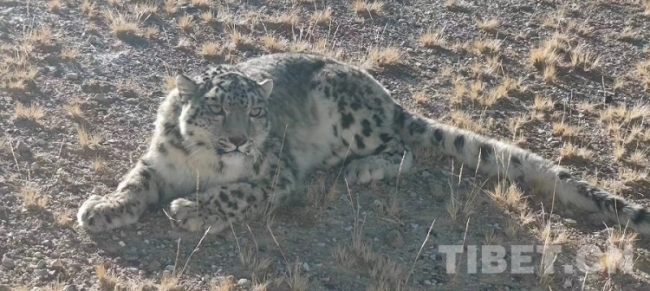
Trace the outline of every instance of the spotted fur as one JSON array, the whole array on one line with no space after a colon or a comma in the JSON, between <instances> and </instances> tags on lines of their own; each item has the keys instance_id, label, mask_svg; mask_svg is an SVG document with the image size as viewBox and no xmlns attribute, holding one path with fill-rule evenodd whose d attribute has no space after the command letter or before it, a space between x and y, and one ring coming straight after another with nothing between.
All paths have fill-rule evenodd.
<instances>
[{"instance_id":1,"label":"spotted fur","mask_svg":"<svg viewBox=\"0 0 650 291\"><path fill-rule=\"evenodd\" d=\"M78 210L78 223L90 231L107 231L136 222L149 205L171 202L170 213L177 225L187 230L219 232L232 223L242 220L245 210L258 209L269 202L272 209L290 199L301 181L315 169L325 169L345 165L345 178L353 184L396 177L399 170L407 173L413 166L412 147L428 147L447 155L489 176L505 177L517 183L536 186L547 194L556 193L560 200L587 210L597 211L642 233L650 233L650 216L647 209L579 179L572 173L535 154L512 145L438 122L407 111L394 101L388 91L365 71L328 58L304 54L271 54L233 65L224 65L208 70L193 79L180 74L176 79L177 88L171 92L160 106L150 147L113 193L103 196L92 195Z\"/></svg>"}]
</instances>

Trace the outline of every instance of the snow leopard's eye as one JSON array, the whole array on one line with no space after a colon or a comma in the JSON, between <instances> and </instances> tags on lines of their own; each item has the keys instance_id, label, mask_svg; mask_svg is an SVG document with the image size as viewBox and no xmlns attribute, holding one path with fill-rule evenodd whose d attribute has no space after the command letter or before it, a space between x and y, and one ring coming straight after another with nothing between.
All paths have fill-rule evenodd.
<instances>
[{"instance_id":1,"label":"snow leopard's eye","mask_svg":"<svg viewBox=\"0 0 650 291\"><path fill-rule=\"evenodd\" d=\"M209 108L210 111L215 114L221 114L223 110L221 105L210 105Z\"/></svg>"},{"instance_id":2,"label":"snow leopard's eye","mask_svg":"<svg viewBox=\"0 0 650 291\"><path fill-rule=\"evenodd\" d=\"M262 111L262 109L260 108L255 108L251 110L250 115L253 117L257 117L261 115Z\"/></svg>"}]
</instances>

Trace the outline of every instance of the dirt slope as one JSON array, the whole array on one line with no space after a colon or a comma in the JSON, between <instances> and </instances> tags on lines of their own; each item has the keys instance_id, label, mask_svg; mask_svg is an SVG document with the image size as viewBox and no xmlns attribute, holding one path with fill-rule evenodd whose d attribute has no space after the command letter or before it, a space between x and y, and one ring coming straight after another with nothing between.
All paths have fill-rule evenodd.
<instances>
[{"instance_id":1,"label":"dirt slope","mask_svg":"<svg viewBox=\"0 0 650 291\"><path fill-rule=\"evenodd\" d=\"M650 87L650 4L647 0L549 1L470 1L414 0L371 2L300 0L239 1L175 0L58 0L0 1L0 6L0 237L0 290L288 290L643 290L650 286L649 239L606 227L599 216L584 213L485 179L444 158L420 151L418 169L393 181L348 189L335 173L318 173L307 190L309 204L278 212L272 221L256 221L236 226L222 237L172 231L162 209L151 211L137 225L106 234L90 235L76 226L74 219L78 205L92 193L106 193L114 189L121 178L146 147L158 103L172 85L176 70L195 73L215 63L240 61L258 55L280 51L308 51L329 55L369 69L408 109L517 144L583 173L585 177L629 198L648 204L650 135L648 95ZM511 270L511 245L562 245L551 275L542 271L548 252L534 254L531 274L514 274ZM502 245L507 251L507 270L491 274L469 271L473 245ZM617 269L628 257L612 252L587 254L588 261L604 263L586 274L575 266L577 248L591 244L607 251L607 246L632 246L634 268L625 273ZM448 274L444 245L468 245L455 274ZM575 272L564 272L566 264Z\"/></svg>"}]
</instances>

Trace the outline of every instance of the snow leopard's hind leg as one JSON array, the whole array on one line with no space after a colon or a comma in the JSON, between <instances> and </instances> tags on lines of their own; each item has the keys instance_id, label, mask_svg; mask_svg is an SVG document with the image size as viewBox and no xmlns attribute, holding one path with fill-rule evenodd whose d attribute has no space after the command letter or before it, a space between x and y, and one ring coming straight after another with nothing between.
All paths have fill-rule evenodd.
<instances>
[{"instance_id":1,"label":"snow leopard's hind leg","mask_svg":"<svg viewBox=\"0 0 650 291\"><path fill-rule=\"evenodd\" d=\"M378 146L373 154L351 160L345 167L344 172L344 176L347 181L351 183L365 184L370 182L395 178L402 173L408 172L412 167L414 162L413 153L410 148L396 141L397 146L389 147L384 144Z\"/></svg>"}]
</instances>

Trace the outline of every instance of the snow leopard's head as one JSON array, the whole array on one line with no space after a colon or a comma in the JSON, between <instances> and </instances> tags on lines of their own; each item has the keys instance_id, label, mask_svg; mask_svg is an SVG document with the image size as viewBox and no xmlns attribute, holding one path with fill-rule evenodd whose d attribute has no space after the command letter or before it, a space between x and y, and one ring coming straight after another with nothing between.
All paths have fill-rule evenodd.
<instances>
[{"instance_id":1,"label":"snow leopard's head","mask_svg":"<svg viewBox=\"0 0 650 291\"><path fill-rule=\"evenodd\" d=\"M268 100L273 89L273 81L269 79L258 82L238 72L215 73L214 71L208 71L194 80L182 74L175 77L179 96L182 103L182 109L179 119L180 130L187 145L191 151L210 150L222 160L226 162L238 163L248 156L258 157L262 153L261 148L269 134L271 125L268 116Z\"/></svg>"}]
</instances>

